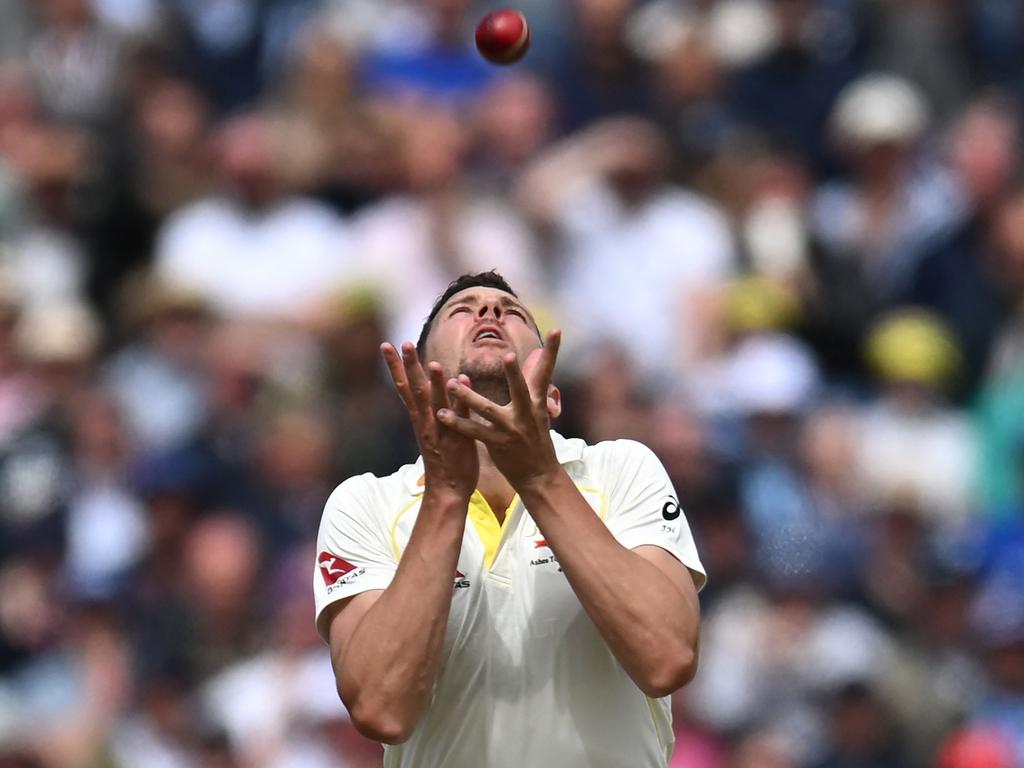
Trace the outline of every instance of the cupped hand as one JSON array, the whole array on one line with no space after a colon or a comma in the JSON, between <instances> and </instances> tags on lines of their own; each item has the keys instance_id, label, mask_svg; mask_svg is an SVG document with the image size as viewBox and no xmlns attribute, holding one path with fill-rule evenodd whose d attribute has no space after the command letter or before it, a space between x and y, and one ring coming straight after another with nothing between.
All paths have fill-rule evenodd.
<instances>
[{"instance_id":1,"label":"cupped hand","mask_svg":"<svg viewBox=\"0 0 1024 768\"><path fill-rule=\"evenodd\" d=\"M424 463L425 490L448 492L468 498L476 487L479 474L479 458L474 440L442 423L436 416L438 411L454 409L447 394L442 367L438 362L430 362L425 370L420 362L414 345L406 341L400 352L391 344L382 344L381 350L394 384L407 410ZM455 403L454 410L461 418L468 418L470 413L464 405ZM469 380L462 376L465 383Z\"/></svg>"},{"instance_id":2,"label":"cupped hand","mask_svg":"<svg viewBox=\"0 0 1024 768\"><path fill-rule=\"evenodd\" d=\"M554 330L549 333L544 347L528 356L521 369L515 353L509 352L502 359L511 397L509 404L501 406L474 391L464 377L447 381L448 392L458 408L444 407L438 410L438 418L444 425L466 437L483 442L496 466L513 486L519 491L534 483L543 482L560 469L550 434L550 419L549 390L560 343L560 331Z\"/></svg>"}]
</instances>

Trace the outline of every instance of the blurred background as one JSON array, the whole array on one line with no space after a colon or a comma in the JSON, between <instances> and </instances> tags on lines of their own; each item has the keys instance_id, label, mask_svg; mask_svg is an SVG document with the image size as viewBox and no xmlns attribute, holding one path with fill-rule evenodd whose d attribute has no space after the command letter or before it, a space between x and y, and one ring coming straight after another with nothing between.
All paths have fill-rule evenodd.
<instances>
[{"instance_id":1,"label":"blurred background","mask_svg":"<svg viewBox=\"0 0 1024 768\"><path fill-rule=\"evenodd\" d=\"M484 63L472 48L472 27L490 4L456 0L0 0L0 768L366 768L380 764L380 747L357 736L336 697L327 652L315 635L310 583L317 526L329 490L354 472L389 473L416 454L405 416L378 357L379 342L414 340L433 299L458 273L497 267L565 342L557 376L567 408L557 428L590 441L634 437L654 447L673 477L708 570L700 675L675 698L676 768L1015 768L1024 765L1024 195L1019 171L1024 80L1024 3L1006 0L521 0L534 34L525 62L504 70Z\"/></svg>"}]
</instances>

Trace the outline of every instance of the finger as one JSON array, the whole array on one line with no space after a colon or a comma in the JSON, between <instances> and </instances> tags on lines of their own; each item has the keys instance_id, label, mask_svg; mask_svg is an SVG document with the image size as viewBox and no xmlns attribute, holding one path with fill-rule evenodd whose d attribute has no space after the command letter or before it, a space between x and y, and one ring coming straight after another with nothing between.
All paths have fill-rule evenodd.
<instances>
[{"instance_id":1,"label":"finger","mask_svg":"<svg viewBox=\"0 0 1024 768\"><path fill-rule=\"evenodd\" d=\"M496 432L493 425L485 424L468 417L459 416L452 409L441 409L437 414L438 420L445 426L469 438L483 442L493 442L496 436Z\"/></svg>"},{"instance_id":2,"label":"finger","mask_svg":"<svg viewBox=\"0 0 1024 768\"><path fill-rule=\"evenodd\" d=\"M541 401L546 400L548 389L551 383L560 344L561 330L554 329L549 332L536 367L532 372L529 382L530 390L537 399Z\"/></svg>"},{"instance_id":3,"label":"finger","mask_svg":"<svg viewBox=\"0 0 1024 768\"><path fill-rule=\"evenodd\" d=\"M380 348L391 377L401 399L410 413L414 414L418 411L411 391L408 382L402 359L395 347L389 343L383 343Z\"/></svg>"},{"instance_id":4,"label":"finger","mask_svg":"<svg viewBox=\"0 0 1024 768\"><path fill-rule=\"evenodd\" d=\"M462 404L469 411L483 417L494 424L504 424L507 418L504 409L492 401L453 379L448 381L448 392L455 402Z\"/></svg>"},{"instance_id":5,"label":"finger","mask_svg":"<svg viewBox=\"0 0 1024 768\"><path fill-rule=\"evenodd\" d=\"M440 409L450 407L450 403L447 393L442 366L436 362L432 362L428 364L427 369L430 385L430 398L432 411L436 413Z\"/></svg>"},{"instance_id":6,"label":"finger","mask_svg":"<svg viewBox=\"0 0 1024 768\"><path fill-rule=\"evenodd\" d=\"M412 395L415 399L418 409L425 412L430 406L429 384L413 344L407 342L402 345L402 358L405 372Z\"/></svg>"},{"instance_id":7,"label":"finger","mask_svg":"<svg viewBox=\"0 0 1024 768\"><path fill-rule=\"evenodd\" d=\"M516 412L523 413L529 412L532 403L529 389L514 353L509 353L503 357L504 370L509 387L511 402Z\"/></svg>"},{"instance_id":8,"label":"finger","mask_svg":"<svg viewBox=\"0 0 1024 768\"><path fill-rule=\"evenodd\" d=\"M455 400L453 404L456 414L461 417L469 417L471 413L467 404L463 401L459 400ZM456 380L466 388L472 390L472 386L471 381L466 374L459 374Z\"/></svg>"},{"instance_id":9,"label":"finger","mask_svg":"<svg viewBox=\"0 0 1024 768\"><path fill-rule=\"evenodd\" d=\"M543 347L538 347L530 352L527 356L521 367L525 379L527 380L528 386L530 386L535 374L538 363L543 352Z\"/></svg>"}]
</instances>

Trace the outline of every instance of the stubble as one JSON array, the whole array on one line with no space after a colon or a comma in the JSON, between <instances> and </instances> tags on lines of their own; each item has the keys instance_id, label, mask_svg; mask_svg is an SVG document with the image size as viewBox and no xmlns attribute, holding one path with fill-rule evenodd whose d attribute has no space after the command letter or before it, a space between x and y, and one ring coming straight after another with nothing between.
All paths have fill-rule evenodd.
<instances>
[{"instance_id":1,"label":"stubble","mask_svg":"<svg viewBox=\"0 0 1024 768\"><path fill-rule=\"evenodd\" d=\"M511 400L509 387L504 368L500 360L491 360L469 359L463 357L458 366L458 373L468 375L473 390L484 397L501 406L507 405Z\"/></svg>"}]
</instances>

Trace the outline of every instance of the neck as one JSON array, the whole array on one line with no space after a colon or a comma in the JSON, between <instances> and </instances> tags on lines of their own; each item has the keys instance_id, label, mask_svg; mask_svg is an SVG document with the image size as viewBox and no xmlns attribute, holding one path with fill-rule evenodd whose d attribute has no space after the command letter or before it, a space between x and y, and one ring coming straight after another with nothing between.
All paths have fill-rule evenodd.
<instances>
[{"instance_id":1,"label":"neck","mask_svg":"<svg viewBox=\"0 0 1024 768\"><path fill-rule=\"evenodd\" d=\"M515 490L495 465L483 443L477 442L480 469L477 488L501 521L515 494Z\"/></svg>"}]
</instances>

